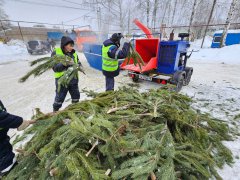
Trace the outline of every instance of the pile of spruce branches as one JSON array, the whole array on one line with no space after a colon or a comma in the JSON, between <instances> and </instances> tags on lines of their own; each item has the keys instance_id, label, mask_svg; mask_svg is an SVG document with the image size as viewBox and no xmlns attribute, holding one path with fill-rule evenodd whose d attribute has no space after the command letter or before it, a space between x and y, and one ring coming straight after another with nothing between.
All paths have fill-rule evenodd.
<instances>
[{"instance_id":1,"label":"pile of spruce branches","mask_svg":"<svg viewBox=\"0 0 240 180\"><path fill-rule=\"evenodd\" d=\"M231 140L228 125L223 122L208 115L196 111L191 108L191 99L186 96L165 90L152 90L148 92L141 93L136 90L123 87L119 91L102 93L99 94L91 92L93 99L84 101L71 105L64 110L54 114L44 114L39 111L35 117L38 121L30 128L26 130L23 136L17 138L15 143L25 139L31 134L34 134L33 138L28 142L26 146L16 149L20 154L18 159L19 163L8 175L6 179L17 179L21 180L32 179L92 179L96 180L101 179L134 179L138 180L151 179L171 180L176 179L208 179L212 178L221 179L216 170L218 168L222 168L224 164L231 164L233 160L231 152L222 143L222 141Z\"/></svg>"}]
</instances>

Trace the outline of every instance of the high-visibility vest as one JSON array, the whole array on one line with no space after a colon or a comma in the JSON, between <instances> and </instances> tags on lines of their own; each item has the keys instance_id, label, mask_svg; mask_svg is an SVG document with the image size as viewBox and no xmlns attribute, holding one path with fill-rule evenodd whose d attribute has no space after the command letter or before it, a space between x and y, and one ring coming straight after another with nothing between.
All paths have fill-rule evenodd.
<instances>
[{"instance_id":1,"label":"high-visibility vest","mask_svg":"<svg viewBox=\"0 0 240 180\"><path fill-rule=\"evenodd\" d=\"M55 48L56 55L65 56L65 55L62 50L61 48ZM59 78L64 75L65 71L61 71L63 72L55 72L54 75L55 78ZM74 57L74 63L77 64L78 64L78 57L76 51L73 55Z\"/></svg>"},{"instance_id":2,"label":"high-visibility vest","mask_svg":"<svg viewBox=\"0 0 240 180\"><path fill-rule=\"evenodd\" d=\"M103 44L102 49L102 70L109 71L107 72L112 72L118 69L118 59L116 58L117 56L117 51L116 54L115 59L113 59L108 56L108 52L112 45L108 46L104 46Z\"/></svg>"}]
</instances>

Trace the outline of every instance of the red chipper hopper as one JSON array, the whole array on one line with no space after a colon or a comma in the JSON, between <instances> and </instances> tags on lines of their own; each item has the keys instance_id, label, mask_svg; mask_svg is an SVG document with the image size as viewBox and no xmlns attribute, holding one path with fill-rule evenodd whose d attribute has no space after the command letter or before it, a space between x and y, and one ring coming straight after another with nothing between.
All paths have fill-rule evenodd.
<instances>
[{"instance_id":1,"label":"red chipper hopper","mask_svg":"<svg viewBox=\"0 0 240 180\"><path fill-rule=\"evenodd\" d=\"M128 65L127 64L128 59L126 58L124 62L122 63L121 68L122 69L141 73L149 71L153 69L157 69L157 55L158 47L160 40L161 39L153 38L152 32L139 21L136 19L135 18L134 23L146 34L147 38L145 39L136 39L135 46L136 51L139 53L143 60L145 64L141 69L137 66L134 65L132 60L131 59Z\"/></svg>"}]
</instances>

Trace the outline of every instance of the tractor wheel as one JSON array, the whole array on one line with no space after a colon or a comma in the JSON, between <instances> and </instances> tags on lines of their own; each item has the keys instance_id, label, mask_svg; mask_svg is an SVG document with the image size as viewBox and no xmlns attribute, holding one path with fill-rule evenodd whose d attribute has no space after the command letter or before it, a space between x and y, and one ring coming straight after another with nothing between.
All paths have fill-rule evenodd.
<instances>
[{"instance_id":1,"label":"tractor wheel","mask_svg":"<svg viewBox=\"0 0 240 180\"><path fill-rule=\"evenodd\" d=\"M137 83L139 80L139 76L138 75L134 75L132 78L133 82Z\"/></svg>"},{"instance_id":2,"label":"tractor wheel","mask_svg":"<svg viewBox=\"0 0 240 180\"><path fill-rule=\"evenodd\" d=\"M185 68L186 76L184 80L184 84L182 85L186 86L190 83L192 74L193 72L193 68L189 67L187 67Z\"/></svg>"},{"instance_id":3,"label":"tractor wheel","mask_svg":"<svg viewBox=\"0 0 240 180\"><path fill-rule=\"evenodd\" d=\"M176 92L180 92L184 84L184 78L183 74L180 74L178 78L178 79L175 90Z\"/></svg>"}]
</instances>

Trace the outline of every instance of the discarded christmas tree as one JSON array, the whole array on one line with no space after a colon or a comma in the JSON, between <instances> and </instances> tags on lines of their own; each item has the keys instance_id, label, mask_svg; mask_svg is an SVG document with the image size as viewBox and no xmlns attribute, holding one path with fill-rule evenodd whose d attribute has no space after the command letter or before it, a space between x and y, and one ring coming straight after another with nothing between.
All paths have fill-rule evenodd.
<instances>
[{"instance_id":1,"label":"discarded christmas tree","mask_svg":"<svg viewBox=\"0 0 240 180\"><path fill-rule=\"evenodd\" d=\"M10 180L16 178L21 180L32 179L113 179L130 179L143 180L148 178L165 180L182 179L209 179L213 177L217 179L221 179L216 170L217 167L222 168L224 164L232 164L232 154L221 142L225 140L231 140L228 127L224 122L218 120L194 110L190 106L191 100L186 96L166 90L154 90L144 93L140 93L134 89L122 88L119 91L95 94L93 99L84 101L70 106L64 110L54 114L43 114L39 112L34 118L38 120L36 124L26 130L22 137L19 137L16 142L22 140L30 134L34 134L34 137L28 142L26 146L17 150L21 152L18 165L9 173L6 179Z\"/></svg>"},{"instance_id":2,"label":"discarded christmas tree","mask_svg":"<svg viewBox=\"0 0 240 180\"><path fill-rule=\"evenodd\" d=\"M126 61L126 64L128 64L130 63L131 60L135 66L139 66L139 67L142 71L142 66L146 65L145 64L141 56L134 48L131 43L129 43L130 47L130 49L127 57L125 61Z\"/></svg>"},{"instance_id":3,"label":"discarded christmas tree","mask_svg":"<svg viewBox=\"0 0 240 180\"><path fill-rule=\"evenodd\" d=\"M67 86L69 83L73 78L78 76L78 71L79 71L85 74L82 68L82 67L77 64L73 63L73 61L70 57L66 56L62 56L56 55L52 57L46 57L35 60L30 63L30 66L37 66L34 68L21 78L20 77L19 82L23 83L24 82L31 76L32 76L36 77L41 75L47 71L53 68L55 64L62 63L65 67L69 66L69 67L64 75L64 76L61 77L58 82L59 87L63 86Z\"/></svg>"}]
</instances>

